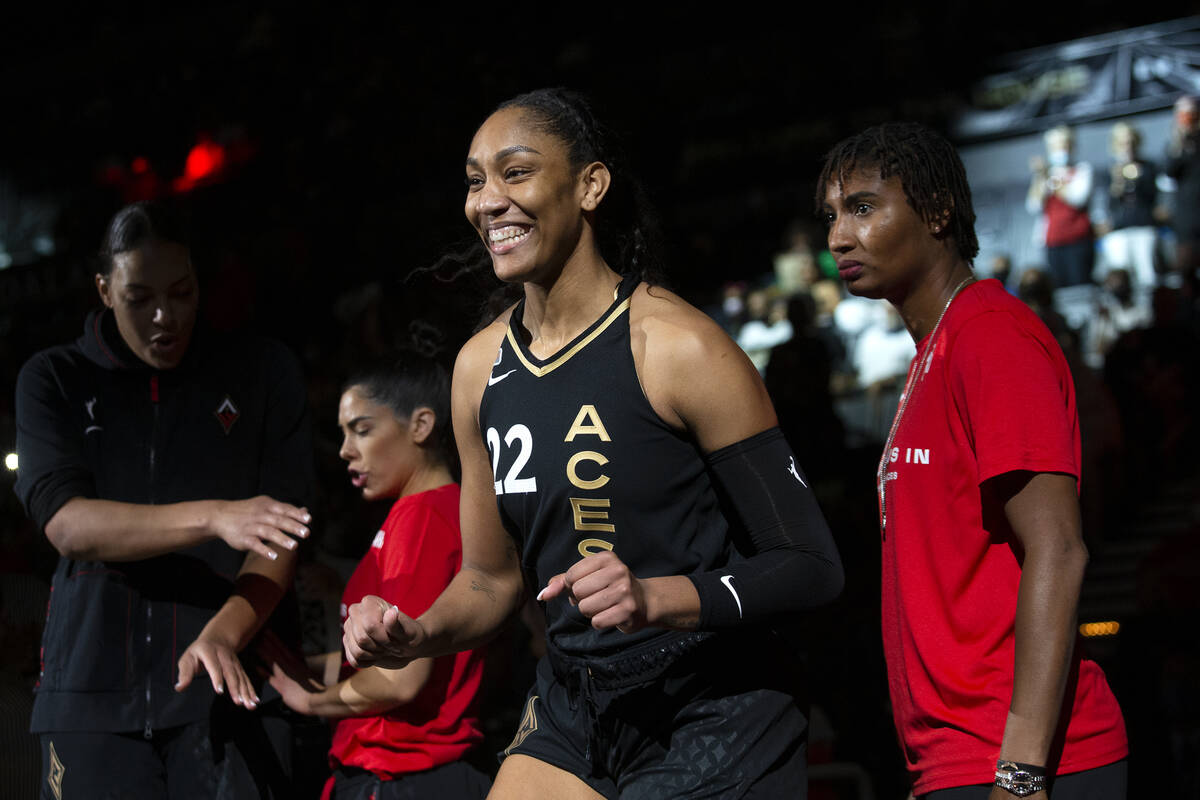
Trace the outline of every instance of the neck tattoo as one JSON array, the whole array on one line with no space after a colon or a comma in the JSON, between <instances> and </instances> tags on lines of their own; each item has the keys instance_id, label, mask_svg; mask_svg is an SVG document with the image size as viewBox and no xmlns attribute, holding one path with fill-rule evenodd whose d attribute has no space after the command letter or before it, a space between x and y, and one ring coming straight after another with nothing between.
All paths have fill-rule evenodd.
<instances>
[{"instance_id":1,"label":"neck tattoo","mask_svg":"<svg viewBox=\"0 0 1200 800\"><path fill-rule=\"evenodd\" d=\"M936 341L936 337L942 321L957 295L976 278L972 273L955 288L946 302L927 339L916 365L907 378L899 409L894 417L877 471L877 489L879 497L881 535L886 535L887 518L886 487L890 455L895 437L916 385L921 380L928 369Z\"/></svg>"}]
</instances>

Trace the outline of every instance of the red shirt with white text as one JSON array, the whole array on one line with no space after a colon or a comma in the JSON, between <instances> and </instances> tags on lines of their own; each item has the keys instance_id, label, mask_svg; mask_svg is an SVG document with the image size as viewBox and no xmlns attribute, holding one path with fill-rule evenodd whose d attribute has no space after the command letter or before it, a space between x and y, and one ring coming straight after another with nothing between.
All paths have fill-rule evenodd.
<instances>
[{"instance_id":1,"label":"red shirt with white text","mask_svg":"<svg viewBox=\"0 0 1200 800\"><path fill-rule=\"evenodd\" d=\"M1016 605L1021 570L1012 533L1001 509L984 516L980 484L1010 471L1052 472L1080 476L1080 437L1072 377L1057 342L1033 312L992 279L967 286L954 300L933 337L933 351L924 375L916 376L889 455L886 484L887 524L882 543L882 630L895 722L916 795L957 786L991 783L1012 696ZM1063 774L1110 764L1128 754L1122 714L1098 664L1081 657L1078 641L1063 710L1070 718L1056 771ZM918 355L930 343L918 343ZM920 354L909 371L919 368Z\"/></svg>"}]
</instances>

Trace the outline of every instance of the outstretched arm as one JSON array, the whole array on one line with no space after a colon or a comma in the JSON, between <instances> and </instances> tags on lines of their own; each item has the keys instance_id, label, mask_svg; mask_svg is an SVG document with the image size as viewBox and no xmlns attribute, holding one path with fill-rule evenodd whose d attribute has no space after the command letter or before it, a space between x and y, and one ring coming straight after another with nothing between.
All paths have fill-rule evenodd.
<instances>
[{"instance_id":1,"label":"outstretched arm","mask_svg":"<svg viewBox=\"0 0 1200 800\"><path fill-rule=\"evenodd\" d=\"M176 691L184 691L201 669L207 674L217 694L228 692L231 701L248 708L253 708L259 699L238 658L238 654L245 648L266 622L293 580L296 555L288 550L275 559L267 559L252 553L248 555L235 581L233 593L179 658Z\"/></svg>"},{"instance_id":2,"label":"outstretched arm","mask_svg":"<svg viewBox=\"0 0 1200 800\"><path fill-rule=\"evenodd\" d=\"M16 488L29 515L38 524L61 555L76 560L132 561L169 553L218 538L238 550L255 552L266 558L296 546L295 538L307 537L308 511L271 498L307 495L275 491L289 482L260 487L260 497L234 502L207 500L160 505L138 504L98 499L92 461L85 451L83 410L68 395L59 363L43 355L28 362L19 374L16 393L17 443L22 462ZM311 458L305 427L298 422L285 438L288 457L281 468L296 472L298 457ZM304 419L302 399L298 410L290 414L272 413L272 418Z\"/></svg>"},{"instance_id":3,"label":"outstretched arm","mask_svg":"<svg viewBox=\"0 0 1200 800\"><path fill-rule=\"evenodd\" d=\"M295 551L297 540L308 536L310 517L306 509L263 496L234 501L203 500L163 505L144 505L81 497L70 498L50 519L44 527L47 537L61 555L76 560L128 561L144 559L180 550L214 539L220 539L234 549L253 552L263 558L273 560L281 553Z\"/></svg>"},{"instance_id":4,"label":"outstretched arm","mask_svg":"<svg viewBox=\"0 0 1200 800\"><path fill-rule=\"evenodd\" d=\"M318 681L296 663L285 665L277 661L273 664L269 682L279 692L285 704L299 713L331 719L382 714L412 701L426 684L432 672L432 659L416 659L402 669L389 669L371 667L357 671L347 679L339 681ZM325 653L327 661L340 663L341 652Z\"/></svg>"}]
</instances>

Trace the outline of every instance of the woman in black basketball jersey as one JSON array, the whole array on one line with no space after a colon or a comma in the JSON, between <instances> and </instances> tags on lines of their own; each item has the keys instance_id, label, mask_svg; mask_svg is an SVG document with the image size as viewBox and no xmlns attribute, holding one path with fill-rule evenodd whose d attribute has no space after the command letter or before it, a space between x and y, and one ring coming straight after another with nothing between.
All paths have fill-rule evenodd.
<instances>
[{"instance_id":1,"label":"woman in black basketball jersey","mask_svg":"<svg viewBox=\"0 0 1200 800\"><path fill-rule=\"evenodd\" d=\"M344 641L351 662L400 667L413 658L471 648L493 636L516 611L529 584L546 613L548 646L524 718L497 777L491 797L749 797L803 796L805 719L796 694L793 662L780 649L770 625L782 615L828 602L841 590L842 568L830 532L782 435L757 371L715 322L673 294L642 280L654 261L635 186L610 138L581 97L562 90L540 90L502 104L477 131L468 152L466 214L487 248L497 277L523 287L523 299L466 343L458 358L453 381L453 419L462 461L463 570L430 609L414 621L371 596L351 608Z\"/></svg>"}]
</instances>

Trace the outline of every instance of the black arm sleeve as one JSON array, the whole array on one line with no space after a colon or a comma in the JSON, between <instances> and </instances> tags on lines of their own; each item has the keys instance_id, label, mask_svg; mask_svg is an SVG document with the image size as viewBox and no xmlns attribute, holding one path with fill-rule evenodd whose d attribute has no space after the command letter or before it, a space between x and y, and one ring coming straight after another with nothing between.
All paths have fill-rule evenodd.
<instances>
[{"instance_id":1,"label":"black arm sleeve","mask_svg":"<svg viewBox=\"0 0 1200 800\"><path fill-rule=\"evenodd\" d=\"M761 621L776 615L811 608L834 600L843 588L843 570L833 537L808 483L780 429L776 427L709 454L706 458L725 512L748 536L754 551L744 560L731 563L723 568L689 576L698 591L701 606L699 629L717 629Z\"/></svg>"}]
</instances>

